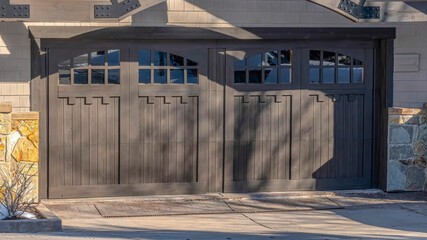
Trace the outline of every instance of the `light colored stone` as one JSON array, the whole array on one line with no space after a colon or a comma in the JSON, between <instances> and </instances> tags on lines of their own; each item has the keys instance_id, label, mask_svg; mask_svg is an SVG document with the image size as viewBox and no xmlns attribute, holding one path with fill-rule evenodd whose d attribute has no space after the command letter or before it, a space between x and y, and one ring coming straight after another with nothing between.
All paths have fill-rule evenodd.
<instances>
[{"instance_id":1,"label":"light colored stone","mask_svg":"<svg viewBox=\"0 0 427 240\"><path fill-rule=\"evenodd\" d=\"M420 142L415 142L413 145L413 149L415 157L416 156L424 156L426 152L427 147L424 143Z\"/></svg>"},{"instance_id":2,"label":"light colored stone","mask_svg":"<svg viewBox=\"0 0 427 240\"><path fill-rule=\"evenodd\" d=\"M21 125L23 122L22 120L13 120L12 123L11 128L12 126L12 131L14 131L18 130Z\"/></svg>"},{"instance_id":3,"label":"light colored stone","mask_svg":"<svg viewBox=\"0 0 427 240\"><path fill-rule=\"evenodd\" d=\"M0 113L0 134L4 134L5 135L10 134L11 130L11 114L4 114Z\"/></svg>"},{"instance_id":4,"label":"light colored stone","mask_svg":"<svg viewBox=\"0 0 427 240\"><path fill-rule=\"evenodd\" d=\"M406 145L398 145L390 146L389 149L389 160L396 160L394 161L401 160L405 160L414 157L413 149L412 145L408 145L410 144Z\"/></svg>"},{"instance_id":5,"label":"light colored stone","mask_svg":"<svg viewBox=\"0 0 427 240\"><path fill-rule=\"evenodd\" d=\"M390 144L407 144L412 142L414 129L413 128L412 126L403 126L399 125L395 126L391 125L393 126L390 126Z\"/></svg>"},{"instance_id":6,"label":"light colored stone","mask_svg":"<svg viewBox=\"0 0 427 240\"><path fill-rule=\"evenodd\" d=\"M38 131L38 121L25 121L19 128L19 130L22 136L28 136L32 134L33 134Z\"/></svg>"},{"instance_id":7,"label":"light colored stone","mask_svg":"<svg viewBox=\"0 0 427 240\"><path fill-rule=\"evenodd\" d=\"M427 162L425 157L416 157L413 162L414 164L414 165L418 166L422 168L426 168L427 166Z\"/></svg>"},{"instance_id":8,"label":"light colored stone","mask_svg":"<svg viewBox=\"0 0 427 240\"><path fill-rule=\"evenodd\" d=\"M411 191L419 191L423 190L425 185L426 173L424 168L421 168L417 166L412 166L408 168L407 173L407 178L406 189L404 190Z\"/></svg>"},{"instance_id":9,"label":"light colored stone","mask_svg":"<svg viewBox=\"0 0 427 240\"><path fill-rule=\"evenodd\" d=\"M407 167L400 163L395 161L389 161L388 164L388 172L387 187L387 191L404 191L406 187L406 181Z\"/></svg>"},{"instance_id":10,"label":"light colored stone","mask_svg":"<svg viewBox=\"0 0 427 240\"><path fill-rule=\"evenodd\" d=\"M25 138L20 138L17 143L13 150L12 155L15 160L19 162L23 161L28 162L38 162L38 151L31 141Z\"/></svg>"},{"instance_id":11,"label":"light colored stone","mask_svg":"<svg viewBox=\"0 0 427 240\"><path fill-rule=\"evenodd\" d=\"M0 137L0 161L5 161L6 159L6 137Z\"/></svg>"}]
</instances>

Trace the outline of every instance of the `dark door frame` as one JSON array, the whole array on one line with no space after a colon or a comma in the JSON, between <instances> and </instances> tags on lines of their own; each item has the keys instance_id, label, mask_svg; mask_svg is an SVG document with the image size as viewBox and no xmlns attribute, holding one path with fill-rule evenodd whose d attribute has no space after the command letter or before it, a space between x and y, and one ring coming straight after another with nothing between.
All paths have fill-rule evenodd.
<instances>
[{"instance_id":1,"label":"dark door frame","mask_svg":"<svg viewBox=\"0 0 427 240\"><path fill-rule=\"evenodd\" d=\"M225 52L218 40L222 42L246 42L264 40L338 40L342 41L361 40L371 41L375 43L374 65L374 132L376 137L373 149L374 163L372 167L373 171L372 186L384 189L386 185L387 161L387 142L388 136L387 125L388 121L387 108L392 107L393 97L393 43L395 36L395 28L213 28L209 29L176 27L123 27L111 28L89 27L30 27L31 47L31 111L40 111L39 181L39 195L42 200L48 198L48 117L47 112L49 108L47 98L49 50L49 46L64 46L68 41L87 42L94 41L145 40L171 40L206 41L209 49L209 61L216 61L215 66L209 66L210 70L208 76L214 83L221 85L224 80L224 73L220 69L225 67ZM224 173L218 172L209 172L209 191L222 191L221 181ZM218 166L219 162L209 162L209 166ZM218 91L218 86L214 86L208 91ZM221 161L219 155L215 161ZM218 101L221 102L221 96L218 96Z\"/></svg>"}]
</instances>

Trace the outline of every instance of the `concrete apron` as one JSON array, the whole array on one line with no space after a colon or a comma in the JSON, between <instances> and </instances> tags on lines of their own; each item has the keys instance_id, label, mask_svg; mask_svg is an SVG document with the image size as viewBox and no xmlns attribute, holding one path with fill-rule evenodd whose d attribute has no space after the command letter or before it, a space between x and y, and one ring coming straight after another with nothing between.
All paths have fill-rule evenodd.
<instances>
[{"instance_id":1,"label":"concrete apron","mask_svg":"<svg viewBox=\"0 0 427 240\"><path fill-rule=\"evenodd\" d=\"M161 216L182 215L211 214L252 213L294 211L323 210L327 210L343 208L342 205L334 200L338 196L352 194L383 194L381 190L373 189L369 190L342 191L328 192L321 191L307 192L289 192L230 194L224 193L193 195L165 196L156 196L109 198L76 199L60 200L44 200L41 202L61 219L90 218L137 217Z\"/></svg>"}]
</instances>

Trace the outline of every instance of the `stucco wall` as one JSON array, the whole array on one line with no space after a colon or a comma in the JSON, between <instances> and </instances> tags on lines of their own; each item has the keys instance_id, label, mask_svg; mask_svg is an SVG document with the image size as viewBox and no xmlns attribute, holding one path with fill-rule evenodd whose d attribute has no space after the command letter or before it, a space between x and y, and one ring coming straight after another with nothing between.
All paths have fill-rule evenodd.
<instances>
[{"instance_id":1,"label":"stucco wall","mask_svg":"<svg viewBox=\"0 0 427 240\"><path fill-rule=\"evenodd\" d=\"M385 23L363 22L356 23L332 11L305 0L169 0L139 12L118 22L30 22L0 23L0 101L13 102L14 111L29 111L30 101L29 95L30 65L30 44L27 27L31 25L50 26L103 26L107 27L128 25L137 26L180 26L203 27L336 27L397 27L397 37L395 43L395 53L400 54L419 54L419 71L399 72L395 73L394 102L394 107L422 107L423 103L427 101L427 47L426 43L427 35L427 22L410 22L411 18L400 18L404 23L397 23L389 22ZM398 18L389 15L390 20L400 21Z\"/></svg>"}]
</instances>

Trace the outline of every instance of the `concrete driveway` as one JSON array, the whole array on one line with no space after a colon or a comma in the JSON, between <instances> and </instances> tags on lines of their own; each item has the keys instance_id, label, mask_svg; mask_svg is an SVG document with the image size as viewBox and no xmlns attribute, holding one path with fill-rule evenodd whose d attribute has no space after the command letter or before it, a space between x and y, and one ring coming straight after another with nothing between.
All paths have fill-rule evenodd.
<instances>
[{"instance_id":1,"label":"concrete driveway","mask_svg":"<svg viewBox=\"0 0 427 240\"><path fill-rule=\"evenodd\" d=\"M172 216L120 218L102 218L99 214L88 212L84 214L63 215L63 232L57 233L17 234L1 234L0 239L180 239L184 240L189 239L427 239L427 193L391 194L338 193L334 196L328 198L345 208L342 209L276 212L268 213L251 213L217 214ZM57 212L58 216L64 213Z\"/></svg>"}]
</instances>

